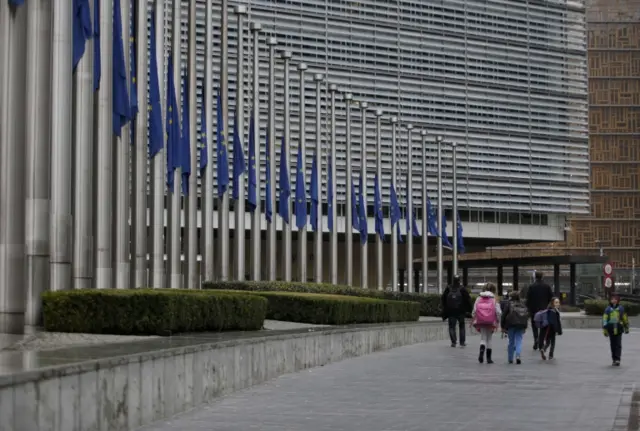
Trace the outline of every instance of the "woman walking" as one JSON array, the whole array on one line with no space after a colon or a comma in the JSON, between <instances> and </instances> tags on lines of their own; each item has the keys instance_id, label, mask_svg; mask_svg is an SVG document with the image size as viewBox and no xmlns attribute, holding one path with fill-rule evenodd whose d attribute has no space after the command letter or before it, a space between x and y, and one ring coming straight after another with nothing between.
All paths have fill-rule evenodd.
<instances>
[{"instance_id":1,"label":"woman walking","mask_svg":"<svg viewBox=\"0 0 640 431\"><path fill-rule=\"evenodd\" d=\"M493 283L488 283L485 291L481 293L479 298L475 301L472 312L473 324L476 330L480 332L480 347L478 359L480 363L484 362L485 352L487 364L492 364L492 337L497 328L500 321L501 313L501 309L499 304L495 299L496 287Z\"/></svg>"}]
</instances>

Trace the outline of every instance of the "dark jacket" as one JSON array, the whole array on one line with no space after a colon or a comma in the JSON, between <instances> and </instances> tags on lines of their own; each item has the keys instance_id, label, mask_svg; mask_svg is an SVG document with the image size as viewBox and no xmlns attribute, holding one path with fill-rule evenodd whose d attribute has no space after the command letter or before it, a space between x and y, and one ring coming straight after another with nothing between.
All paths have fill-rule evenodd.
<instances>
[{"instance_id":1,"label":"dark jacket","mask_svg":"<svg viewBox=\"0 0 640 431\"><path fill-rule=\"evenodd\" d=\"M473 306L471 302L471 298L468 290L464 287L458 284L459 285L448 286L444 291L441 297L442 313L443 321L449 317L454 317L471 313ZM453 310L448 307L447 302L447 297L451 289L455 289L456 288L460 289L461 299L461 307L457 310Z\"/></svg>"},{"instance_id":2,"label":"dark jacket","mask_svg":"<svg viewBox=\"0 0 640 431\"><path fill-rule=\"evenodd\" d=\"M547 308L553 297L553 292L550 286L542 281L536 281L527 289L526 305L529 312L532 316L537 312Z\"/></svg>"},{"instance_id":3,"label":"dark jacket","mask_svg":"<svg viewBox=\"0 0 640 431\"><path fill-rule=\"evenodd\" d=\"M548 327L549 331L553 331L558 335L562 335L562 328L560 312L554 308L552 309L548 309L547 311Z\"/></svg>"}]
</instances>

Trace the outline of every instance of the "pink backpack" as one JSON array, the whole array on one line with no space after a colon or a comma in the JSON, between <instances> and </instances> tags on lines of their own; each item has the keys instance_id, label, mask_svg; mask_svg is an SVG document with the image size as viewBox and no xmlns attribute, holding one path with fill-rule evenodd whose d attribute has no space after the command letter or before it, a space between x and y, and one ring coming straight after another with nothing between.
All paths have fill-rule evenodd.
<instances>
[{"instance_id":1,"label":"pink backpack","mask_svg":"<svg viewBox=\"0 0 640 431\"><path fill-rule=\"evenodd\" d=\"M476 306L476 311L475 326L480 327L492 327L496 325L496 309L495 302L494 298L488 297L481 297Z\"/></svg>"}]
</instances>

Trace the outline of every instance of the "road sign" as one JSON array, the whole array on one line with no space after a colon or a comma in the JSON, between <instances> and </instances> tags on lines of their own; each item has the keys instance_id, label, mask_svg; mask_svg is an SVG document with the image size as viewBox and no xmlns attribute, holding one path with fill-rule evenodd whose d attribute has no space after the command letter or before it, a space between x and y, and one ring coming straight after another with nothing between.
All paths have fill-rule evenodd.
<instances>
[{"instance_id":1,"label":"road sign","mask_svg":"<svg viewBox=\"0 0 640 431\"><path fill-rule=\"evenodd\" d=\"M613 265L610 263L606 263L603 268L604 274L607 276L611 276L613 273Z\"/></svg>"},{"instance_id":2,"label":"road sign","mask_svg":"<svg viewBox=\"0 0 640 431\"><path fill-rule=\"evenodd\" d=\"M604 284L606 288L611 288L613 284L612 279L608 277L606 278L605 279Z\"/></svg>"}]
</instances>

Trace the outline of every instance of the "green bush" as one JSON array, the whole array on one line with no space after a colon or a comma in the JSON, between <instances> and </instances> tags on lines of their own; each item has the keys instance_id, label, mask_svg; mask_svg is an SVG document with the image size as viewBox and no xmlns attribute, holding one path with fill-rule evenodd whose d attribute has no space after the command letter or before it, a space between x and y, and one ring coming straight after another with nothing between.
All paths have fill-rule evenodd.
<instances>
[{"instance_id":1,"label":"green bush","mask_svg":"<svg viewBox=\"0 0 640 431\"><path fill-rule=\"evenodd\" d=\"M206 331L245 330L258 330L262 328L267 309L267 301L259 296L238 292L223 292L156 289L108 290L90 290L47 292L42 295L44 328L48 331L132 335L168 335L172 333Z\"/></svg>"},{"instance_id":2,"label":"green bush","mask_svg":"<svg viewBox=\"0 0 640 431\"><path fill-rule=\"evenodd\" d=\"M233 281L227 282L205 282L202 289L231 290L236 290L265 292L270 291L325 294L343 295L360 297L364 297L387 300L418 302L420 305L420 316L434 316L438 317L442 315L440 295L436 294L409 293L386 291L381 291L341 285L295 282L273 282L265 281L257 282L247 281L243 282ZM476 299L473 295L472 301Z\"/></svg>"},{"instance_id":3,"label":"green bush","mask_svg":"<svg viewBox=\"0 0 640 431\"><path fill-rule=\"evenodd\" d=\"M419 317L420 306L417 302L395 301L388 301L371 298L359 297L351 297L343 295L284 292L253 291L252 294L266 298L268 302L267 318L277 320L315 324L339 325L344 324L394 322L405 321L417 321Z\"/></svg>"},{"instance_id":4,"label":"green bush","mask_svg":"<svg viewBox=\"0 0 640 431\"><path fill-rule=\"evenodd\" d=\"M584 303L585 308L584 308L587 315L602 316L606 308L609 304L609 302L605 300L585 300ZM640 313L640 304L622 301L621 304L624 308L626 312L629 316L638 316Z\"/></svg>"}]
</instances>

